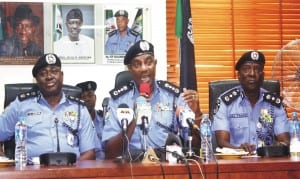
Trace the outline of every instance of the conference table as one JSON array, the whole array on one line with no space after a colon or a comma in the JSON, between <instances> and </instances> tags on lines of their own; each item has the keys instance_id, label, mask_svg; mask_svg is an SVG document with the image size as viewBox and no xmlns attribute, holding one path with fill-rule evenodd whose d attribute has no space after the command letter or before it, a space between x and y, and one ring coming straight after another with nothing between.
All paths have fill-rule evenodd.
<instances>
[{"instance_id":1,"label":"conference table","mask_svg":"<svg viewBox=\"0 0 300 179\"><path fill-rule=\"evenodd\" d=\"M170 178L175 179L190 178L223 179L236 179L240 178L245 179L250 178L261 179L270 178L274 179L278 178L283 179L289 178L293 179L300 178L300 161L292 161L289 157L277 158L253 158L229 159L231 160L219 159L206 163L202 163L195 159L190 160L186 163L177 163L173 164L166 162L140 163L142 162L127 163L115 162L114 160L94 161L90 160L84 161L78 161L74 164L70 166L56 166L30 165L18 170L13 166L0 166L0 178L6 179L13 178L29 178L33 179L38 178L107 178L152 178L159 179Z\"/></svg>"}]
</instances>

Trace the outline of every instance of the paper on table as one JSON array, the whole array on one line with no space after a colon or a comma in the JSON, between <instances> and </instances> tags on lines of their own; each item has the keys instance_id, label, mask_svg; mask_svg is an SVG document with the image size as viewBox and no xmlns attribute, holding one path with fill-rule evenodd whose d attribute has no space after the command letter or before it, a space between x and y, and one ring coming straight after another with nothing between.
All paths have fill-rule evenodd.
<instances>
[{"instance_id":1,"label":"paper on table","mask_svg":"<svg viewBox=\"0 0 300 179\"><path fill-rule=\"evenodd\" d=\"M242 149L236 149L224 147L222 148L217 147L216 150L218 152L224 154L234 154L245 155L249 153L247 152Z\"/></svg>"}]
</instances>

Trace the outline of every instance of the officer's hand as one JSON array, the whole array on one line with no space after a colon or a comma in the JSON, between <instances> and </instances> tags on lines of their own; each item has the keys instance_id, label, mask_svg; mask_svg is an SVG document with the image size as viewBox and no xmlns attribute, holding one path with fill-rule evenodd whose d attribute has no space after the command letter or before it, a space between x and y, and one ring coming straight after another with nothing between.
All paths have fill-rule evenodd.
<instances>
[{"instance_id":1,"label":"officer's hand","mask_svg":"<svg viewBox=\"0 0 300 179\"><path fill-rule=\"evenodd\" d=\"M253 154L254 151L256 147L256 145L251 145L247 143L243 143L245 144L241 144L239 148L245 150L247 152L249 152L249 154Z\"/></svg>"},{"instance_id":2,"label":"officer's hand","mask_svg":"<svg viewBox=\"0 0 300 179\"><path fill-rule=\"evenodd\" d=\"M199 99L197 91L193 90L188 90L190 89L183 88L183 93L182 95L183 99L189 106L193 112L198 113L200 112L199 103Z\"/></svg>"}]
</instances>

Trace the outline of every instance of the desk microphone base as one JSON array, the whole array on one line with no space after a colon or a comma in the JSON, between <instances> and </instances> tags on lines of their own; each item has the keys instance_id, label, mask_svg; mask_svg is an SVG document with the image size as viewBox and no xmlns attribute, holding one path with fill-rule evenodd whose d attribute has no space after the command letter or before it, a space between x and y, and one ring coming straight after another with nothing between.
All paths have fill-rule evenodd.
<instances>
[{"instance_id":1,"label":"desk microphone base","mask_svg":"<svg viewBox=\"0 0 300 179\"><path fill-rule=\"evenodd\" d=\"M76 159L77 157L75 153L65 152L54 152L52 153L48 153L42 154L39 156L40 160L40 164L49 165L73 165L76 161Z\"/></svg>"},{"instance_id":2,"label":"desk microphone base","mask_svg":"<svg viewBox=\"0 0 300 179\"><path fill-rule=\"evenodd\" d=\"M289 154L289 148L290 147L281 145L279 146L265 146L257 148L257 155L263 157L279 157L288 156Z\"/></svg>"}]
</instances>

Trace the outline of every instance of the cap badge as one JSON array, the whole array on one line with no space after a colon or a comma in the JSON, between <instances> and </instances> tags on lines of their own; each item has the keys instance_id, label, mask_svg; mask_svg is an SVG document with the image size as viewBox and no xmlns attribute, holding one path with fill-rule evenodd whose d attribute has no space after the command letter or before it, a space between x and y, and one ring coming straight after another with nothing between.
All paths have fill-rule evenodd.
<instances>
[{"instance_id":1,"label":"cap badge","mask_svg":"<svg viewBox=\"0 0 300 179\"><path fill-rule=\"evenodd\" d=\"M144 51L149 51L150 47L149 43L145 41L141 41L143 42L140 42L140 49Z\"/></svg>"},{"instance_id":2,"label":"cap badge","mask_svg":"<svg viewBox=\"0 0 300 179\"><path fill-rule=\"evenodd\" d=\"M56 62L56 58L53 54L50 54L46 55L45 59L46 57L46 62L49 64L55 64Z\"/></svg>"},{"instance_id":3,"label":"cap badge","mask_svg":"<svg viewBox=\"0 0 300 179\"><path fill-rule=\"evenodd\" d=\"M120 10L119 13L122 17L123 16L125 15L125 11L124 10Z\"/></svg>"},{"instance_id":4,"label":"cap badge","mask_svg":"<svg viewBox=\"0 0 300 179\"><path fill-rule=\"evenodd\" d=\"M254 60L258 60L259 59L259 55L258 52L251 52L251 59Z\"/></svg>"},{"instance_id":5,"label":"cap badge","mask_svg":"<svg viewBox=\"0 0 300 179\"><path fill-rule=\"evenodd\" d=\"M87 87L88 89L92 89L92 86L90 82Z\"/></svg>"}]
</instances>

